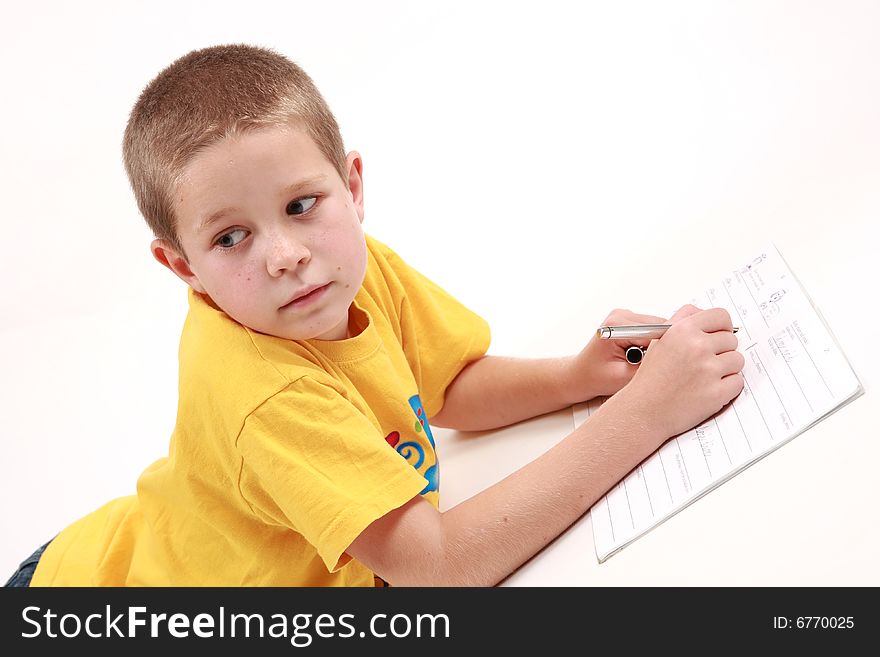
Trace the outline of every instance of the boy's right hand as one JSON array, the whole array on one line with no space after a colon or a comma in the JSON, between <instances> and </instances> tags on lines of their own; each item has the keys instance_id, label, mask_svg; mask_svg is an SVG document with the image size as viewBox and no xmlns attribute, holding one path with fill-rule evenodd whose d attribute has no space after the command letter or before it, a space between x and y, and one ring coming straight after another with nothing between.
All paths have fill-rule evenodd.
<instances>
[{"instance_id":1,"label":"boy's right hand","mask_svg":"<svg viewBox=\"0 0 880 657\"><path fill-rule=\"evenodd\" d=\"M742 354L736 351L738 341L732 330L731 318L724 308L701 310L693 306L685 306L670 319L671 326L661 338L652 342L632 380L624 389L635 413L640 414L645 426L657 430L663 440L689 430L720 410L743 390L744 382L741 372L745 362Z\"/></svg>"}]
</instances>

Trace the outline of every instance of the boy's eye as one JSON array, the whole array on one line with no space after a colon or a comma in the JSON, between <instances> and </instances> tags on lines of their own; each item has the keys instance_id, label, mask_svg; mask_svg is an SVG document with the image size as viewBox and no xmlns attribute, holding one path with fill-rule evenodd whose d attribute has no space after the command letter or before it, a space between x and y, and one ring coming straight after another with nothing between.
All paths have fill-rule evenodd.
<instances>
[{"instance_id":1,"label":"boy's eye","mask_svg":"<svg viewBox=\"0 0 880 657\"><path fill-rule=\"evenodd\" d=\"M316 202L316 197L305 197L305 198L294 200L287 204L286 211L288 215L299 215L308 211Z\"/></svg>"},{"instance_id":2,"label":"boy's eye","mask_svg":"<svg viewBox=\"0 0 880 657\"><path fill-rule=\"evenodd\" d=\"M245 234L247 232L241 229L237 229L220 236L215 243L222 248L227 249L231 248L237 245L244 237L238 240L235 240L231 237L237 233Z\"/></svg>"}]
</instances>

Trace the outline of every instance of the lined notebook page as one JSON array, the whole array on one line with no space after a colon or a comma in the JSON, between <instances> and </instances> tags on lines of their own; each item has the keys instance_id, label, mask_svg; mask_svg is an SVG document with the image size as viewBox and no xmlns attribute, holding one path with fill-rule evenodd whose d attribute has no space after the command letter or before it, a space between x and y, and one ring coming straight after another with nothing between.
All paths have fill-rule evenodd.
<instances>
[{"instance_id":1,"label":"lined notebook page","mask_svg":"<svg viewBox=\"0 0 880 657\"><path fill-rule=\"evenodd\" d=\"M771 243L705 288L690 301L701 308L723 307L730 313L745 360L743 372L745 383L742 393L725 409L693 429L667 441L596 503L590 511L597 557L600 563L686 506L861 394L862 386L823 319L775 247ZM600 407L602 399L573 406L574 427L578 426Z\"/></svg>"}]
</instances>

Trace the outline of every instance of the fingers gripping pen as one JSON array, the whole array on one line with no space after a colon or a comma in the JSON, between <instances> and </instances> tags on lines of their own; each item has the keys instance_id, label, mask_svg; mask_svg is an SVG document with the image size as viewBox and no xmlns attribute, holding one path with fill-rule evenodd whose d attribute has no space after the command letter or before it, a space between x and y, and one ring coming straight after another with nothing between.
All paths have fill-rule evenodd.
<instances>
[{"instance_id":1,"label":"fingers gripping pen","mask_svg":"<svg viewBox=\"0 0 880 657\"><path fill-rule=\"evenodd\" d=\"M597 336L602 339L660 339L671 325L667 324L646 324L644 325L612 326L600 327L597 331ZM632 364L640 363L647 348L636 345L632 345L625 350L625 356L627 361ZM735 327L731 330L735 333L740 329Z\"/></svg>"}]
</instances>

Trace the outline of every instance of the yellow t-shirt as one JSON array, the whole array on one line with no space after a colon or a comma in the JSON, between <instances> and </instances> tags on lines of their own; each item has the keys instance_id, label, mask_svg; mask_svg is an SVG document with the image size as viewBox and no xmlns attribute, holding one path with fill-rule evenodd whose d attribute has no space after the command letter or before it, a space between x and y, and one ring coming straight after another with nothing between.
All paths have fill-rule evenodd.
<instances>
[{"instance_id":1,"label":"yellow t-shirt","mask_svg":"<svg viewBox=\"0 0 880 657\"><path fill-rule=\"evenodd\" d=\"M116 499L63 530L47 547L34 574L31 586L295 586L374 585L374 574L344 552L368 524L420 494L438 506L439 469L428 419L442 408L446 388L466 364L485 354L490 338L487 324L373 238L366 237L369 255L366 278L349 313L357 334L343 341L292 341L255 332L232 320L208 298L189 289L189 310L180 342L179 408L168 456L153 463L138 479L136 495Z\"/></svg>"}]
</instances>

